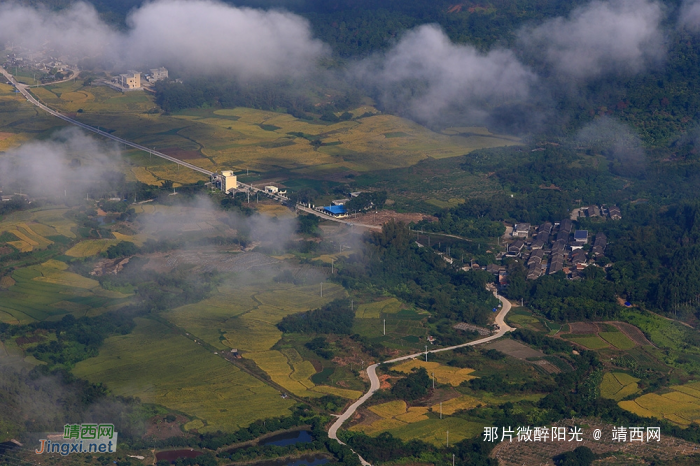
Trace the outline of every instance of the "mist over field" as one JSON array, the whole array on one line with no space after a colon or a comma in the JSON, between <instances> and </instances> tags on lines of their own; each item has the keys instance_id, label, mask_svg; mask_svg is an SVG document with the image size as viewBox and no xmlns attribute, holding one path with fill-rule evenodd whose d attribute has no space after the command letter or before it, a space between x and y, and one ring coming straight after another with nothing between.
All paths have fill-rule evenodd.
<instances>
[{"instance_id":1,"label":"mist over field","mask_svg":"<svg viewBox=\"0 0 700 466\"><path fill-rule=\"evenodd\" d=\"M421 122L431 124L443 120L446 115L454 112L465 113L467 118L473 120L483 119L488 113L488 108L505 102L526 100L530 95L532 86L537 80L536 75L519 61L511 51L506 49L494 49L487 53L481 53L471 46L454 44L437 25L425 25L408 32L388 51L357 63L353 71L361 82L372 84L383 105L391 110L407 114Z\"/></svg>"},{"instance_id":2,"label":"mist over field","mask_svg":"<svg viewBox=\"0 0 700 466\"><path fill-rule=\"evenodd\" d=\"M58 12L11 3L0 7L0 42L37 49L44 47L72 56L99 58L118 67L154 67L162 65L197 74L230 73L242 79L283 76L297 76L306 73L319 58L327 54L327 47L320 41L313 39L308 22L299 16L281 11L266 11L247 8L238 8L207 0L186 1L178 0L163 0L145 4L129 13L126 31L118 31L99 19L94 7L84 3L78 3Z\"/></svg>"},{"instance_id":3,"label":"mist over field","mask_svg":"<svg viewBox=\"0 0 700 466\"><path fill-rule=\"evenodd\" d=\"M586 147L590 147L602 153L610 159L621 163L624 165L636 164L644 161L645 153L641 140L637 134L628 126L610 117L601 117L596 120L583 127L575 136L576 142Z\"/></svg>"},{"instance_id":4,"label":"mist over field","mask_svg":"<svg viewBox=\"0 0 700 466\"><path fill-rule=\"evenodd\" d=\"M419 26L400 35L387 50L353 61L346 66L331 71L319 66L319 60L330 55L330 47L314 37L309 23L305 18L284 10L235 7L212 0L161 0L144 4L128 13L125 30L118 30L100 20L94 8L86 3L77 3L59 12L11 3L0 7L0 42L37 48L48 46L62 53L101 59L105 65L118 69L165 66L189 75L229 76L240 80L297 78L312 75L320 82L350 81L374 97L384 110L400 114L431 126L447 124L493 124L517 132L526 132L542 126L544 120L554 112L549 88L553 85L575 91L593 80L609 76L632 76L663 63L666 56L666 35L661 24L666 16L664 6L655 0L596 0L575 9L566 17L558 17L522 27L516 32L515 49L497 46L487 51L452 42L439 26L430 24ZM681 12L679 24L691 30L700 30L700 1L687 0ZM258 2L255 6L268 7L268 2Z\"/></svg>"},{"instance_id":5,"label":"mist over field","mask_svg":"<svg viewBox=\"0 0 700 466\"><path fill-rule=\"evenodd\" d=\"M76 195L85 196L85 191L77 192L97 183L108 183L109 173L117 173L123 157L115 144L97 140L76 128L66 128L53 133L48 140L40 141L34 140L8 151L0 159L0 185L22 189L24 193L42 196L63 196L66 189L68 195Z\"/></svg>"}]
</instances>

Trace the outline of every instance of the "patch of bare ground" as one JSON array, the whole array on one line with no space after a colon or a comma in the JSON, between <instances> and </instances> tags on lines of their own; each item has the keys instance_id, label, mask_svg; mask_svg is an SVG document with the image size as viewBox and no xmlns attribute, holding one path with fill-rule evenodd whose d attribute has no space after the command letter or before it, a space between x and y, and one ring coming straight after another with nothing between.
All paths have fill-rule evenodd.
<instances>
[{"instance_id":1,"label":"patch of bare ground","mask_svg":"<svg viewBox=\"0 0 700 466\"><path fill-rule=\"evenodd\" d=\"M0 140L3 140L8 138L14 136L14 133L4 132L0 132Z\"/></svg>"},{"instance_id":2,"label":"patch of bare ground","mask_svg":"<svg viewBox=\"0 0 700 466\"><path fill-rule=\"evenodd\" d=\"M554 465L552 458L557 455L573 450L578 447L583 446L590 448L595 454L614 454L616 458L624 458L623 462L617 464L650 464L650 461L672 461L676 458L693 455L700 454L700 446L674 437L663 435L659 442L655 441L646 442L646 435L643 442L612 442L612 432L613 426L594 418L583 418L574 420L568 419L555 424L558 427L567 427L567 440L571 437L568 433L570 425L582 428L582 442L570 441L552 441L550 437L546 442L522 441L518 442L515 434L512 442L506 441L500 443L495 447L490 456L497 459L499 466L544 465ZM602 433L601 440L594 440L593 433L595 429L600 429ZM499 426L499 435L501 430Z\"/></svg>"},{"instance_id":3,"label":"patch of bare ground","mask_svg":"<svg viewBox=\"0 0 700 466\"><path fill-rule=\"evenodd\" d=\"M541 359L534 361L528 359L545 357L544 353L538 350L536 350L514 340L506 339L502 339L484 346L486 349L494 349L517 359L526 361L537 366L546 372L551 374L561 372L558 368L547 360Z\"/></svg>"},{"instance_id":4,"label":"patch of bare ground","mask_svg":"<svg viewBox=\"0 0 700 466\"><path fill-rule=\"evenodd\" d=\"M569 323L570 329L570 333L575 334L596 334L600 331L598 327L595 323L587 322L575 322Z\"/></svg>"},{"instance_id":5,"label":"patch of bare ground","mask_svg":"<svg viewBox=\"0 0 700 466\"><path fill-rule=\"evenodd\" d=\"M146 438L153 438L160 440L176 437L182 437L186 435L180 427L190 421L189 419L181 415L177 415L175 420L171 422L167 421L164 416L160 415L151 418L148 422L146 432L143 437Z\"/></svg>"},{"instance_id":6,"label":"patch of bare ground","mask_svg":"<svg viewBox=\"0 0 700 466\"><path fill-rule=\"evenodd\" d=\"M523 360L528 358L545 357L544 353L538 350L533 349L525 345L514 340L506 339L502 339L492 343L483 346L488 349L495 349L507 355Z\"/></svg>"},{"instance_id":7,"label":"patch of bare ground","mask_svg":"<svg viewBox=\"0 0 700 466\"><path fill-rule=\"evenodd\" d=\"M418 213L400 213L390 210L380 210L376 212L370 212L362 214L358 214L357 217L352 216L352 221L355 222L367 225L382 225L392 220L408 224L412 222L416 223L423 220L437 221L436 217Z\"/></svg>"},{"instance_id":8,"label":"patch of bare ground","mask_svg":"<svg viewBox=\"0 0 700 466\"><path fill-rule=\"evenodd\" d=\"M449 387L433 390L431 391L430 396L426 399L421 400L421 405L430 406L436 405L441 402L445 402L452 399L462 396L462 393L458 392L454 387Z\"/></svg>"},{"instance_id":9,"label":"patch of bare ground","mask_svg":"<svg viewBox=\"0 0 700 466\"><path fill-rule=\"evenodd\" d=\"M377 421L382 419L381 416L376 414L364 407L360 407L353 416L351 424L354 425L370 425Z\"/></svg>"},{"instance_id":10,"label":"patch of bare ground","mask_svg":"<svg viewBox=\"0 0 700 466\"><path fill-rule=\"evenodd\" d=\"M610 322L635 343L642 346L651 345L653 346L651 342L646 338L641 330L635 326L628 323L620 322Z\"/></svg>"}]
</instances>

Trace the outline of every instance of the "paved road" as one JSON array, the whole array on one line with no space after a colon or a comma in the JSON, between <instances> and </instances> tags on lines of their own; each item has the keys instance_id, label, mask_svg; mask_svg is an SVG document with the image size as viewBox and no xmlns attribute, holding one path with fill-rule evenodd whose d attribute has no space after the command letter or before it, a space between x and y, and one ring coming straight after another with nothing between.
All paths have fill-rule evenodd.
<instances>
[{"instance_id":1,"label":"paved road","mask_svg":"<svg viewBox=\"0 0 700 466\"><path fill-rule=\"evenodd\" d=\"M328 436L342 444L344 444L337 438L337 431L356 411L362 405L380 388L380 382L376 372L377 364L367 367L367 373L370 379L371 385L369 391L354 403L342 414L337 419L329 429ZM514 329L508 326L504 321L505 317L512 307L508 300L494 292L494 295L502 302L502 308L495 318L495 322L499 327L499 331L491 335L481 339L458 345L428 351L428 353L434 353L448 351L468 346L472 346L489 342L497 339ZM420 352L386 361L383 363L388 364L394 363L410 359L425 356L425 352ZM366 466L372 466L359 455L358 456L362 464Z\"/></svg>"},{"instance_id":2,"label":"paved road","mask_svg":"<svg viewBox=\"0 0 700 466\"><path fill-rule=\"evenodd\" d=\"M339 223L343 223L348 225L377 230L381 230L382 226L357 223L347 220L327 215L305 206L297 204L296 209L315 215L326 220L334 221Z\"/></svg>"},{"instance_id":3,"label":"paved road","mask_svg":"<svg viewBox=\"0 0 700 466\"><path fill-rule=\"evenodd\" d=\"M17 82L11 74L7 72L4 68L0 67L0 72L29 102L55 117L74 125L125 145L151 154L170 161L208 176L212 176L212 172L192 164L188 163L154 150L118 137L106 132L73 119L49 108L36 99L28 90L29 86Z\"/></svg>"}]
</instances>

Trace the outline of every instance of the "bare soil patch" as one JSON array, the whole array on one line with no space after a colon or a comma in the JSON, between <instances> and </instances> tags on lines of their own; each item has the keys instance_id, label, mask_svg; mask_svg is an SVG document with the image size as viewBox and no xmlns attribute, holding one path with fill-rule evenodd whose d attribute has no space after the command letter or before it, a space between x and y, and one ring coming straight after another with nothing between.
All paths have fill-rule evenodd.
<instances>
[{"instance_id":1,"label":"bare soil patch","mask_svg":"<svg viewBox=\"0 0 700 466\"><path fill-rule=\"evenodd\" d=\"M570 333L575 334L596 334L600 331L598 327L595 323L585 322L574 322L569 324L570 328Z\"/></svg>"},{"instance_id":2,"label":"bare soil patch","mask_svg":"<svg viewBox=\"0 0 700 466\"><path fill-rule=\"evenodd\" d=\"M352 418L351 425L370 425L379 420L382 419L380 416L367 409L363 407L358 409Z\"/></svg>"},{"instance_id":3,"label":"bare soil patch","mask_svg":"<svg viewBox=\"0 0 700 466\"><path fill-rule=\"evenodd\" d=\"M14 249L8 246L3 246L1 247L0 248L0 255L5 255L14 252Z\"/></svg>"},{"instance_id":4,"label":"bare soil patch","mask_svg":"<svg viewBox=\"0 0 700 466\"><path fill-rule=\"evenodd\" d=\"M8 139L9 138L15 135L13 134L15 133L4 132L0 132L0 140Z\"/></svg>"},{"instance_id":5,"label":"bare soil patch","mask_svg":"<svg viewBox=\"0 0 700 466\"><path fill-rule=\"evenodd\" d=\"M373 212L366 213L352 217L352 221L368 225L382 225L392 220L408 224L412 222L416 223L423 220L437 221L436 217L418 213L400 213L390 210L380 210L375 213Z\"/></svg>"},{"instance_id":6,"label":"bare soil patch","mask_svg":"<svg viewBox=\"0 0 700 466\"><path fill-rule=\"evenodd\" d=\"M502 339L492 343L485 345L485 348L494 349L512 357L523 360L530 358L544 357L545 355L542 351L536 350L516 341L507 339Z\"/></svg>"},{"instance_id":7,"label":"bare soil patch","mask_svg":"<svg viewBox=\"0 0 700 466\"><path fill-rule=\"evenodd\" d=\"M181 426L189 422L189 419L178 414L175 421L171 422L167 422L163 416L155 416L148 421L146 433L144 434L143 438L154 438L160 440L176 437L182 437L186 434L182 431Z\"/></svg>"},{"instance_id":8,"label":"bare soil patch","mask_svg":"<svg viewBox=\"0 0 700 466\"><path fill-rule=\"evenodd\" d=\"M203 158L201 154L197 151L188 150L184 150L176 147L172 147L170 148L166 148L159 151L174 158L176 158L179 160L189 160Z\"/></svg>"},{"instance_id":9,"label":"bare soil patch","mask_svg":"<svg viewBox=\"0 0 700 466\"><path fill-rule=\"evenodd\" d=\"M662 434L660 442L612 442L612 425L606 424L595 418L583 418L574 420L564 420L554 425L563 427L576 426L582 428L582 442L571 441L553 441L549 439L545 442L518 442L515 434L512 442L505 441L498 444L491 453L491 458L498 458L498 464L503 466L538 465L553 465L552 457L565 452L571 451L580 446L585 446L591 449L595 454L616 453L617 464L650 464L644 459L651 459L665 461L671 461L675 458L692 455L700 454L700 446L677 438ZM600 429L603 437L597 441L593 439L593 429ZM499 425L499 435L501 430Z\"/></svg>"},{"instance_id":10,"label":"bare soil patch","mask_svg":"<svg viewBox=\"0 0 700 466\"><path fill-rule=\"evenodd\" d=\"M639 345L644 346L649 345L653 344L646 338L641 330L635 326L628 323L620 322L609 322L616 327L629 338L634 342Z\"/></svg>"}]
</instances>

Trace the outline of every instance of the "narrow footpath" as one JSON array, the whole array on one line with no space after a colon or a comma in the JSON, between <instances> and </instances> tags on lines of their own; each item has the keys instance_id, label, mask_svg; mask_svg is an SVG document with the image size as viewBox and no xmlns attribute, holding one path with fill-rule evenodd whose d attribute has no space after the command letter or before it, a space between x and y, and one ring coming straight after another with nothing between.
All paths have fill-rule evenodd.
<instances>
[{"instance_id":1,"label":"narrow footpath","mask_svg":"<svg viewBox=\"0 0 700 466\"><path fill-rule=\"evenodd\" d=\"M373 364L366 369L371 383L369 391L349 407L345 412L338 416L337 420L330 427L328 433L329 438L336 440L339 444L345 444L337 438L337 431L357 410L361 406L370 399L373 394L380 388L380 382L375 370L379 364ZM511 308L511 303L505 298L499 295L494 291L496 298L500 300L502 304L502 308L496 317L494 323L499 326L499 330L495 333L489 336L463 344L427 351L427 353L435 353L449 351L464 347L487 343L503 336L507 333L514 330L505 323L505 318ZM404 356L383 362L383 364L391 364L409 359L425 356L426 352L421 352ZM371 466L371 464L365 460L358 454L359 459L364 466Z\"/></svg>"}]
</instances>

